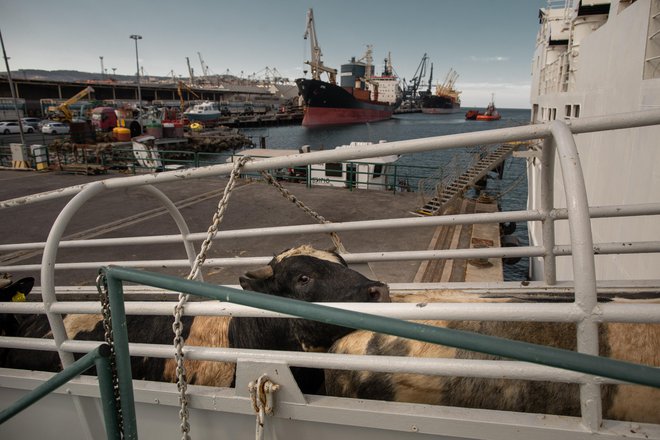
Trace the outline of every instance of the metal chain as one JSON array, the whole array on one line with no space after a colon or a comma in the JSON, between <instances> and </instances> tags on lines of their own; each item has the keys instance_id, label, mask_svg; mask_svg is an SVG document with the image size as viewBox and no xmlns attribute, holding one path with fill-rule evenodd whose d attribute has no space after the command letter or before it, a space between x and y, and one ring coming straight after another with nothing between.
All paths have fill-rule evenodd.
<instances>
[{"instance_id":1,"label":"metal chain","mask_svg":"<svg viewBox=\"0 0 660 440\"><path fill-rule=\"evenodd\" d=\"M112 377L113 392L117 414L118 426L121 438L124 438L123 419L123 415L121 407L121 399L119 387L119 380L117 371L114 340L112 330L112 320L106 279L105 274L101 272L96 279L96 285L102 307L102 311L104 332L104 340L110 347L111 354L109 359Z\"/></svg>"},{"instance_id":2,"label":"metal chain","mask_svg":"<svg viewBox=\"0 0 660 440\"><path fill-rule=\"evenodd\" d=\"M279 190L283 197L285 197L301 209L307 214L318 221L319 223L326 224L332 223L316 212L307 206L279 183L274 177L264 170L261 172L262 178ZM337 233L331 231L330 235L334 245L339 253L347 253L347 252Z\"/></svg>"},{"instance_id":3,"label":"metal chain","mask_svg":"<svg viewBox=\"0 0 660 440\"><path fill-rule=\"evenodd\" d=\"M182 440L190 440L190 426L188 420L189 416L187 394L187 382L183 349L185 343L182 336L183 330L183 324L181 320L183 313L184 307L189 298L189 294L179 293L178 302L174 310L174 322L172 326L174 333L173 343L175 350L177 384L181 408L179 414L181 422L180 426L182 435ZM226 186L223 195L218 204L216 211L213 216L212 222L207 232L207 236L202 244L201 249L195 260L187 279L191 280L197 278L200 272L202 266L207 257L207 253L211 246L213 239L217 233L219 225L222 221L227 207L229 198L240 175L240 170L248 160L253 160L248 155L237 159L231 172L229 181Z\"/></svg>"},{"instance_id":4,"label":"metal chain","mask_svg":"<svg viewBox=\"0 0 660 440\"><path fill-rule=\"evenodd\" d=\"M187 382L183 350L185 342L182 336L183 328L182 318L184 307L189 298L188 294L180 293L174 311L174 321L172 327L175 335L173 341L175 352L177 383L181 408L179 412L182 440L190 440L189 430L190 432L187 392ZM207 232L207 236L202 245L200 251L195 260L187 279L194 279L198 277L202 266L207 257L207 253L218 230L219 225L222 221L227 207L229 198L240 175L240 170L246 162L253 159L248 156L243 156L235 161L230 177L213 217L212 222ZM321 223L331 223L300 201L280 184L266 171L260 171L263 178L278 189L284 197L288 199L309 215ZM334 244L339 252L345 253L346 251L337 234L332 231L331 236Z\"/></svg>"}]
</instances>

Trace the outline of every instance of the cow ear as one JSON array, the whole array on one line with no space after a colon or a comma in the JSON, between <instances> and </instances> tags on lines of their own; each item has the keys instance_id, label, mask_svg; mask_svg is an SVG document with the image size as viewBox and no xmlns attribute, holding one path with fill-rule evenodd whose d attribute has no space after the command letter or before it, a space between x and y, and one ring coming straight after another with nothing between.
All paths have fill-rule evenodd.
<instances>
[{"instance_id":1,"label":"cow ear","mask_svg":"<svg viewBox=\"0 0 660 440\"><path fill-rule=\"evenodd\" d=\"M257 269L253 271L249 271L245 273L245 277L255 280L257 279L261 280L269 278L273 276L273 268L269 265Z\"/></svg>"}]
</instances>

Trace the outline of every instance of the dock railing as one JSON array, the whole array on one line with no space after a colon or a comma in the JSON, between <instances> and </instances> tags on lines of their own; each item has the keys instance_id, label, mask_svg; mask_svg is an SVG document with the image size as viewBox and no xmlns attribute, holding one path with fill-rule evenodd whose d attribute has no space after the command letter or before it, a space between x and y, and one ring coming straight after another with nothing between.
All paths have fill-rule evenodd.
<instances>
[{"instance_id":1,"label":"dock railing","mask_svg":"<svg viewBox=\"0 0 660 440\"><path fill-rule=\"evenodd\" d=\"M559 255L572 255L574 277L569 289L575 293L575 302L544 304L430 304L422 309L414 304L336 304L340 308L405 319L494 320L571 322L577 325L578 352L587 355L598 355L598 324L603 322L660 323L660 304L597 304L597 286L594 259L595 248L599 254L660 253L660 240L631 243L593 243L591 218L660 215L660 202L638 205L590 207L574 138L576 134L627 128L660 125L660 111L654 110L605 117L576 119L567 124L561 120L550 123L414 140L391 142L347 149L322 151L247 162L243 171L250 172L388 155L537 139L544 139L540 160L543 164L541 209L506 212L274 227L219 231L215 240L240 237L258 237L267 234L292 235L321 232L359 231L365 229L531 221L543 224L543 244L537 246L440 250L413 250L393 252L369 252L344 254L348 264L381 261L417 261L433 259L539 257L544 261L544 283L537 285L547 291L567 287L557 283L554 260ZM61 316L67 313L100 313L100 304L96 301L58 302L54 271L77 269L95 269L110 264L144 268L173 267L190 267L195 255L194 242L203 240L207 233L191 233L185 220L172 201L154 186L161 183L226 175L231 171L232 163L206 167L104 180L0 202L0 212L11 212L12 207L73 196L58 216L45 243L20 243L0 246L0 251L43 250L42 264L0 266L0 272L16 273L40 270L43 303L0 303L0 313L46 313L54 336L52 341L0 336L0 346L57 351L64 366L73 364L73 353L87 352L99 343L68 340ZM445 362L441 359L372 359L344 355L331 362L327 354L267 352L293 366L318 367L337 366L378 371L493 377L580 383L582 419L567 428L578 436L586 430L605 435L601 411L600 385L617 381L507 361L507 367L482 361ZM62 241L64 229L89 199L107 190L141 185L164 205L178 226L181 234L144 237L127 237ZM168 243L184 243L188 259L140 261L57 263L58 250L62 248ZM277 313L258 311L230 305L189 303L185 315L282 316ZM261 355L222 349L207 348L195 351L190 358L234 362L247 359L259 359ZM125 304L127 314L171 314L172 302L129 302ZM267 263L271 256L255 257L209 258L204 266L248 266ZM553 180L555 156L559 158L568 208L554 208ZM171 357L172 347L144 347L140 344L129 346L133 356ZM556 245L554 238L554 221L568 219L572 239L570 245ZM563 429L546 421L526 431L530 436L537 429ZM638 284L632 289L657 288L659 280L649 280L647 284ZM401 289L422 290L438 286L405 284ZM512 288L505 283L486 287L498 291ZM478 371L469 368L475 365L482 366ZM511 366L521 367L512 372Z\"/></svg>"}]
</instances>

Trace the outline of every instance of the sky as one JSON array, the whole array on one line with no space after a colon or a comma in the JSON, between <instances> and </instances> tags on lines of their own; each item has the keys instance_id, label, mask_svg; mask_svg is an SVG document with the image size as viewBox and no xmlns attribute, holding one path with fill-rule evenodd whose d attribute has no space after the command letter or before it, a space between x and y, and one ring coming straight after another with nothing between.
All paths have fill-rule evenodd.
<instances>
[{"instance_id":1,"label":"sky","mask_svg":"<svg viewBox=\"0 0 660 440\"><path fill-rule=\"evenodd\" d=\"M390 53L395 71L401 79L412 80L425 52L433 64L433 83L443 82L450 68L458 72L457 89L462 91L462 107L485 107L494 92L496 106L503 108L529 108L531 65L538 25L538 10L546 5L547 0L305 0L162 0L158 1L128 0L0 0L0 26L11 70L27 69L101 71L101 55L107 73L131 75L136 73L135 41L129 35L139 34L138 60L146 75L171 75L188 77L187 56L196 75L201 73L198 51L212 74L230 73L238 76L263 75L266 68L276 69L285 77L296 79L309 67L303 63L310 58L310 41L304 39L307 9L313 8L317 38L322 51L324 65L338 69L352 57L363 57L367 44L372 44L377 72L382 71L383 59Z\"/></svg>"}]
</instances>

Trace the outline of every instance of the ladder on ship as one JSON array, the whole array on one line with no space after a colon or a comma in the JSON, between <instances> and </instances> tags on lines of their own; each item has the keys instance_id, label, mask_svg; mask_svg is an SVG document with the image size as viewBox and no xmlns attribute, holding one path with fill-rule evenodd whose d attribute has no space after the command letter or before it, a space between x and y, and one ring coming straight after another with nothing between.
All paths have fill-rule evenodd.
<instances>
[{"instance_id":1,"label":"ladder on ship","mask_svg":"<svg viewBox=\"0 0 660 440\"><path fill-rule=\"evenodd\" d=\"M507 143L497 147L470 167L447 186L443 187L441 191L421 207L414 212L421 216L430 216L439 215L452 203L470 187L473 186L480 180L490 171L494 169L504 161L520 145L513 143Z\"/></svg>"}]
</instances>

